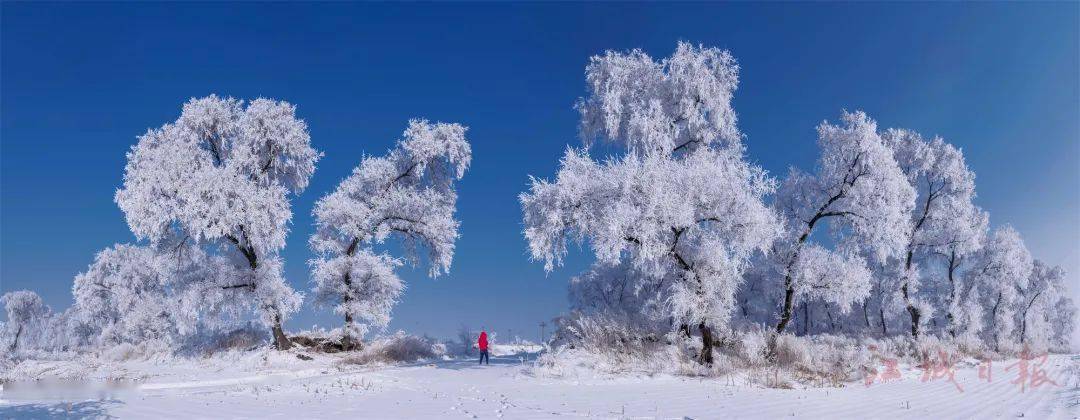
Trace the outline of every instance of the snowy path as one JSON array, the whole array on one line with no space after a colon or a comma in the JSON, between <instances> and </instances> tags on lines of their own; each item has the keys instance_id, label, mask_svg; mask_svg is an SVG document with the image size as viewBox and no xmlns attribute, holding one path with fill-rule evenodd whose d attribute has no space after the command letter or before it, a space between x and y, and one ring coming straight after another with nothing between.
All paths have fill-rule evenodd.
<instances>
[{"instance_id":1,"label":"snowy path","mask_svg":"<svg viewBox=\"0 0 1080 420\"><path fill-rule=\"evenodd\" d=\"M785 390L746 386L746 378L697 379L666 377L551 379L532 376L514 357L496 357L490 366L480 367L469 361L395 367L313 368L304 366L260 374L233 372L214 374L176 374L148 380L135 391L111 400L74 402L8 400L0 403L0 418L49 418L66 416L140 418L470 418L764 418L1076 418L1080 410L1080 378L1077 373L1080 356L1052 356L1043 367L1058 386L1047 384L1022 392L1014 381L1017 368L1005 371L1010 362L994 363L991 382L980 381L974 365L957 369L956 378L963 392L944 379L921 382L921 371L905 368L903 378L869 386L851 382L844 387Z\"/></svg>"}]
</instances>

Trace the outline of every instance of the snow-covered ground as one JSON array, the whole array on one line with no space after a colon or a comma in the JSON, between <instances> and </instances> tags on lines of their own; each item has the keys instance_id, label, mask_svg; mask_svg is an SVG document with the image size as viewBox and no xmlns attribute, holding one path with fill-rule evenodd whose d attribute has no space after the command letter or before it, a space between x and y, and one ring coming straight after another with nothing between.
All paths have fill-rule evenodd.
<instances>
[{"instance_id":1,"label":"snow-covered ground","mask_svg":"<svg viewBox=\"0 0 1080 420\"><path fill-rule=\"evenodd\" d=\"M107 379L127 387L101 397L84 390L70 390L70 395L47 398L25 384L6 385L0 406L0 418L114 417L125 418L486 418L783 418L1077 418L1080 410L1080 356L1052 355L1042 367L1057 385L1047 384L1023 390L1015 383L1018 368L1008 361L993 362L990 381L980 379L977 366L966 364L957 368L955 378L963 392L945 378L923 382L921 369L900 365L904 377L880 384L848 383L842 387L771 389L756 385L744 374L708 379L665 376L612 377L608 375L582 375L572 378L548 378L530 369L534 355L499 355L491 358L491 366L478 366L474 360L449 360L393 366L362 366L342 364L340 355L315 355L315 360L303 361L288 353L251 352L197 361L166 360L116 363L32 362L16 366L22 376L45 378L87 376L100 384Z\"/></svg>"}]
</instances>

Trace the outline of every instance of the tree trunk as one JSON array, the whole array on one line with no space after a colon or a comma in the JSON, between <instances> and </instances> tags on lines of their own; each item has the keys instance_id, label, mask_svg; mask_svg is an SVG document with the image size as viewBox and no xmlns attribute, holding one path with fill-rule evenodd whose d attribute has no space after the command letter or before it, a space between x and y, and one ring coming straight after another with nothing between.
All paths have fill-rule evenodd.
<instances>
[{"instance_id":1,"label":"tree trunk","mask_svg":"<svg viewBox=\"0 0 1080 420\"><path fill-rule=\"evenodd\" d=\"M948 279L950 286L949 302L947 306L946 314L948 323L947 328L950 337L955 338L956 334L955 327L955 318L953 310L956 300L956 287L954 279L955 270L958 266L956 252L955 250L951 250L948 271Z\"/></svg>"},{"instance_id":2,"label":"tree trunk","mask_svg":"<svg viewBox=\"0 0 1080 420\"><path fill-rule=\"evenodd\" d=\"M1025 343L1026 327L1026 320L1027 310L1025 310L1022 317L1020 336L1020 343L1023 344Z\"/></svg>"},{"instance_id":3,"label":"tree trunk","mask_svg":"<svg viewBox=\"0 0 1080 420\"><path fill-rule=\"evenodd\" d=\"M991 331L993 331L993 336L995 344L995 352L999 351L999 346L998 333L996 329L997 311L1001 302L1002 298L1002 293L999 292L995 305L993 306L991 320Z\"/></svg>"},{"instance_id":4,"label":"tree trunk","mask_svg":"<svg viewBox=\"0 0 1080 420\"><path fill-rule=\"evenodd\" d=\"M342 351L352 351L358 343L354 341L350 334L350 327L353 321L353 316L349 313L344 314L345 322L345 328L343 332L343 336L341 341ZM357 237L352 239L346 250L346 255L350 256L350 257L354 255L359 243L359 237ZM350 273L346 272L343 279L346 289L351 289L352 282ZM350 301L351 303L351 295L347 293L342 296L343 303L347 306Z\"/></svg>"},{"instance_id":5,"label":"tree trunk","mask_svg":"<svg viewBox=\"0 0 1080 420\"><path fill-rule=\"evenodd\" d=\"M790 321L792 316L793 295L794 291L791 285L791 281L790 276L786 276L785 281L785 292L784 305L782 311L780 320L776 328L778 334L782 333Z\"/></svg>"},{"instance_id":6,"label":"tree trunk","mask_svg":"<svg viewBox=\"0 0 1080 420\"><path fill-rule=\"evenodd\" d=\"M275 348L278 350L288 350L293 346L284 333L281 324L281 319L280 315L276 314L274 316L274 323L272 327L272 332L275 342Z\"/></svg>"},{"instance_id":7,"label":"tree trunk","mask_svg":"<svg viewBox=\"0 0 1080 420\"><path fill-rule=\"evenodd\" d=\"M1026 321L1028 313L1030 309L1034 302L1043 291L1038 291L1040 292L1036 293L1025 307L1022 313L1022 318L1020 336L1020 340L1021 344L1025 343L1026 327Z\"/></svg>"},{"instance_id":8,"label":"tree trunk","mask_svg":"<svg viewBox=\"0 0 1080 420\"><path fill-rule=\"evenodd\" d=\"M699 363L707 366L711 366L713 362L713 338L711 329L703 323L700 323L698 327L701 333L702 343L703 347L699 359Z\"/></svg>"},{"instance_id":9,"label":"tree trunk","mask_svg":"<svg viewBox=\"0 0 1080 420\"><path fill-rule=\"evenodd\" d=\"M343 335L341 341L342 351L350 351L354 349L355 344L352 336L351 336L349 327L352 323L353 319L351 314L345 314L345 323L346 327L343 332Z\"/></svg>"},{"instance_id":10,"label":"tree trunk","mask_svg":"<svg viewBox=\"0 0 1080 420\"><path fill-rule=\"evenodd\" d=\"M243 241L232 235L225 236L246 259L253 273L258 271L259 263L257 254L255 250L250 244L245 231L243 225L239 225ZM271 306L265 306L263 310L273 311L272 316L273 324L271 328L271 332L275 343L275 347L279 350L286 350L292 347L291 343L283 332L281 316L277 309ZM257 286L257 282L253 281L250 285L224 286L224 288L245 287L250 287L253 291Z\"/></svg>"},{"instance_id":11,"label":"tree trunk","mask_svg":"<svg viewBox=\"0 0 1080 420\"><path fill-rule=\"evenodd\" d=\"M804 301L803 304L804 313L804 317L803 326L804 326L803 335L808 335L812 326L811 321L808 303Z\"/></svg>"},{"instance_id":12,"label":"tree trunk","mask_svg":"<svg viewBox=\"0 0 1080 420\"><path fill-rule=\"evenodd\" d=\"M13 352L17 349L19 339L23 330L23 325L20 324L15 335L14 340L10 348L10 351Z\"/></svg>"},{"instance_id":13,"label":"tree trunk","mask_svg":"<svg viewBox=\"0 0 1080 420\"><path fill-rule=\"evenodd\" d=\"M350 333L351 331L350 327L353 321L352 314L348 313L344 314L345 326L341 341L342 351L351 351L353 348L353 341ZM344 277L344 282L347 288L351 287L351 281L350 274L346 273ZM342 298L343 303L347 306L351 299L350 295L347 292Z\"/></svg>"},{"instance_id":14,"label":"tree trunk","mask_svg":"<svg viewBox=\"0 0 1080 420\"><path fill-rule=\"evenodd\" d=\"M921 316L920 311L911 302L909 295L908 283L910 280L911 270L913 255L913 250L909 247L906 258L905 266L904 283L901 288L902 296L905 302L907 312L909 313L911 320L911 331L913 338L918 338L919 332L919 324Z\"/></svg>"},{"instance_id":15,"label":"tree trunk","mask_svg":"<svg viewBox=\"0 0 1080 420\"><path fill-rule=\"evenodd\" d=\"M911 332L913 338L918 338L919 332L919 324L921 316L920 311L909 303L907 306L907 311L910 315L911 319ZM904 290L906 297L906 284Z\"/></svg>"},{"instance_id":16,"label":"tree trunk","mask_svg":"<svg viewBox=\"0 0 1080 420\"><path fill-rule=\"evenodd\" d=\"M930 206L934 198L934 194L928 194L927 199L924 205L921 217L912 230L909 241L905 263L904 282L901 288L902 294L907 310L911 318L911 330L913 338L918 338L919 330L919 323L921 316L919 309L912 304L909 295L908 284L910 280L916 233L918 232L923 224L928 218Z\"/></svg>"},{"instance_id":17,"label":"tree trunk","mask_svg":"<svg viewBox=\"0 0 1080 420\"><path fill-rule=\"evenodd\" d=\"M871 327L868 312L868 302L864 301L862 306L864 317L865 325L868 331Z\"/></svg>"},{"instance_id":18,"label":"tree trunk","mask_svg":"<svg viewBox=\"0 0 1080 420\"><path fill-rule=\"evenodd\" d=\"M781 318L776 327L777 334L782 334L792 317L793 301L794 290L793 283L793 279L790 273L798 259L801 248L811 233L816 222L822 217L822 213L828 205L827 203L808 223L806 229L798 239L787 266L785 274L784 284L785 290L784 303L781 314Z\"/></svg>"},{"instance_id":19,"label":"tree trunk","mask_svg":"<svg viewBox=\"0 0 1080 420\"><path fill-rule=\"evenodd\" d=\"M827 316L829 323L829 327L831 332L835 332L836 328L836 324L834 319L831 313L831 309L828 304L829 303L825 303L825 308Z\"/></svg>"},{"instance_id":20,"label":"tree trunk","mask_svg":"<svg viewBox=\"0 0 1080 420\"><path fill-rule=\"evenodd\" d=\"M883 307L883 303L879 308L880 322L881 329L883 336L887 336L888 335L887 331L887 327L886 320Z\"/></svg>"}]
</instances>

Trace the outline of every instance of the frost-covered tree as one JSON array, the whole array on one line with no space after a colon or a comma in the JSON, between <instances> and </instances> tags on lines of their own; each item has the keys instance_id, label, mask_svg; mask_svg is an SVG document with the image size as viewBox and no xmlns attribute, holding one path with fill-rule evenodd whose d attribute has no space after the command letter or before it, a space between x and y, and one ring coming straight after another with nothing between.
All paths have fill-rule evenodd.
<instances>
[{"instance_id":1,"label":"frost-covered tree","mask_svg":"<svg viewBox=\"0 0 1080 420\"><path fill-rule=\"evenodd\" d=\"M77 275L73 284L74 314L91 333L99 344L127 342L136 343L148 340L172 341L182 336L193 333L197 325L213 326L217 315L210 302L204 298L207 288L215 289L217 283L205 280L229 273L228 265L202 253L196 248L186 243L160 249L136 245L118 244L99 252L86 271ZM186 249L176 247L186 245Z\"/></svg>"},{"instance_id":2,"label":"frost-covered tree","mask_svg":"<svg viewBox=\"0 0 1080 420\"><path fill-rule=\"evenodd\" d=\"M1075 350L1072 346L1072 335L1076 328L1077 307L1071 298L1064 291L1061 296L1057 301L1052 308L1048 308L1047 316L1049 325L1049 330L1051 331L1050 344L1051 348L1063 352L1074 352Z\"/></svg>"},{"instance_id":3,"label":"frost-covered tree","mask_svg":"<svg viewBox=\"0 0 1080 420\"><path fill-rule=\"evenodd\" d=\"M581 115L581 134L587 149L567 148L554 181L533 178L531 188L520 196L524 214L525 234L533 260L543 260L547 271L561 265L570 241L588 245L600 265L624 265L626 272L640 273L636 280L659 292L660 311L652 316L667 318L673 330L696 325L701 334L703 346L699 361L712 363L712 329L726 325L735 306L734 295L752 252L765 250L776 237L780 226L774 214L763 204L762 197L773 190L774 184L762 169L746 162L731 99L737 84L738 65L727 51L680 43L673 56L657 61L641 51L611 52L592 57L586 71L589 94L576 105ZM588 146L595 140L610 142L623 152L598 162L589 155Z\"/></svg>"},{"instance_id":4,"label":"frost-covered tree","mask_svg":"<svg viewBox=\"0 0 1080 420\"><path fill-rule=\"evenodd\" d=\"M977 290L977 297L983 312L983 339L999 351L1005 343L1006 349L1011 349L1017 315L1022 306L1020 291L1027 288L1033 267L1033 260L1018 232L1011 227L1006 225L995 230L977 256L967 274L973 287Z\"/></svg>"},{"instance_id":5,"label":"frost-covered tree","mask_svg":"<svg viewBox=\"0 0 1080 420\"><path fill-rule=\"evenodd\" d=\"M0 329L0 358L7 356L39 357L43 353L51 353L69 351L88 344L90 333L81 321L73 308L60 312L54 312L35 292L24 290L7 293L0 297L0 302L4 307L8 320Z\"/></svg>"},{"instance_id":6,"label":"frost-covered tree","mask_svg":"<svg viewBox=\"0 0 1080 420\"><path fill-rule=\"evenodd\" d=\"M174 337L175 322L171 318L173 311L169 306L172 302L167 295L167 285L169 278L159 271L159 263L155 251L147 247L128 245L116 245L98 253L86 272L76 275L72 289L77 312L98 331L102 343L135 342L147 339L161 339Z\"/></svg>"},{"instance_id":7,"label":"frost-covered tree","mask_svg":"<svg viewBox=\"0 0 1080 420\"><path fill-rule=\"evenodd\" d=\"M42 340L42 334L53 315L52 311L36 293L26 290L20 290L7 293L0 297L0 301L4 306L8 321L4 325L4 331L6 351L13 353L21 347L32 347Z\"/></svg>"},{"instance_id":8,"label":"frost-covered tree","mask_svg":"<svg viewBox=\"0 0 1080 420\"><path fill-rule=\"evenodd\" d=\"M354 340L362 337L371 326L385 327L390 320L390 312L405 286L393 270L405 262L415 265L421 261L420 254L425 249L431 278L449 271L460 224L454 217L457 196L454 182L462 178L471 161L471 148L465 137L466 127L459 124L433 123L422 120L412 120L398 144L385 157L365 157L357 168L335 190L318 201L313 211L317 229L310 239L310 247L321 256L310 261L317 303L333 306L335 312L344 316L346 325L342 341L344 349L353 349ZM406 250L406 258L402 260L375 251L372 247L384 243L392 237L398 237Z\"/></svg>"},{"instance_id":9,"label":"frost-covered tree","mask_svg":"<svg viewBox=\"0 0 1080 420\"><path fill-rule=\"evenodd\" d=\"M1019 291L1019 308L1016 321L1019 326L1018 337L1019 342L1030 346L1036 351L1043 351L1055 345L1055 336L1061 333L1054 330L1055 319L1061 316L1057 314L1059 302L1067 298L1068 294L1065 283L1065 270L1057 266L1051 266L1035 258L1027 285ZM1069 328L1064 335L1068 337Z\"/></svg>"},{"instance_id":10,"label":"frost-covered tree","mask_svg":"<svg viewBox=\"0 0 1080 420\"><path fill-rule=\"evenodd\" d=\"M900 282L901 296L911 320L911 334L918 337L921 323L927 320L921 307L931 306L931 302L916 296L921 284L918 267L929 264L929 259L937 254L947 254L949 259L948 273L951 287L957 261L977 247L979 238L985 226L985 217L973 202L975 195L975 175L966 165L962 152L939 137L927 140L914 131L899 129L890 129L883 134L886 144L893 150L896 160L907 179L916 191L916 204L910 214Z\"/></svg>"},{"instance_id":11,"label":"frost-covered tree","mask_svg":"<svg viewBox=\"0 0 1080 420\"><path fill-rule=\"evenodd\" d=\"M778 192L774 206L786 221L784 234L775 246L774 257L779 271L783 276L783 301L776 331L783 332L791 319L796 300L813 292L830 302L844 306L863 299L870 293L870 272L864 260L855 256L854 250L866 250L871 262L879 262L899 254L904 247L906 219L913 206L914 192L894 158L891 150L878 133L876 123L863 112L843 112L840 126L824 122L818 128L818 144L821 151L815 173L809 174L793 168ZM813 244L812 239L816 229L828 221L839 249L831 252Z\"/></svg>"},{"instance_id":12,"label":"frost-covered tree","mask_svg":"<svg viewBox=\"0 0 1080 420\"><path fill-rule=\"evenodd\" d=\"M277 347L282 350L291 346L280 326L287 316L298 309L302 296L290 288L284 280L279 252L284 246L291 217L289 194L298 194L306 188L320 154L312 148L306 124L295 116L295 107L289 103L259 98L246 104L240 100L213 96L187 101L178 120L143 134L128 154L123 186L116 192L116 200L134 234L155 244L171 241L191 242L207 252L227 258L230 276L215 276L206 280L214 285L204 289L206 300L252 305L264 324L270 327Z\"/></svg>"},{"instance_id":13,"label":"frost-covered tree","mask_svg":"<svg viewBox=\"0 0 1080 420\"><path fill-rule=\"evenodd\" d=\"M972 288L967 282L966 277L961 274L972 258L982 247L987 235L988 227L988 214L977 208L975 212L962 214L956 223L966 223L970 228L944 246L936 246L931 251L938 259L944 260L943 275L948 282L943 287L946 291L937 290L938 300L942 301L941 306L946 308L944 312L944 325L951 337L956 337L960 330L966 330L978 316L971 317L963 313L973 311L972 306L977 304L971 299L970 292Z\"/></svg>"}]
</instances>

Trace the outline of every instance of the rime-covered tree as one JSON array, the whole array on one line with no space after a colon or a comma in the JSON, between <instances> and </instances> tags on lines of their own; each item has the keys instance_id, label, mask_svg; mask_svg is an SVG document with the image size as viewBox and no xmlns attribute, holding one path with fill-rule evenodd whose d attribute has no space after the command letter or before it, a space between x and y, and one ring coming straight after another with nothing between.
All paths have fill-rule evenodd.
<instances>
[{"instance_id":1,"label":"rime-covered tree","mask_svg":"<svg viewBox=\"0 0 1080 420\"><path fill-rule=\"evenodd\" d=\"M385 327L390 320L390 312L404 287L394 269L406 262L415 265L421 262L420 253L425 250L431 278L449 271L460 224L454 217L457 197L455 182L463 177L471 161L471 148L465 137L466 127L459 124L433 123L422 120L412 120L394 149L382 157L365 157L357 168L335 190L318 201L313 211L317 229L310 239L310 247L321 256L310 261L317 303L333 306L335 312L344 316L346 325L342 340L343 348L354 348L354 340L362 337L371 326ZM384 243L392 237L397 237L405 248L406 258L402 260L375 251L374 246Z\"/></svg>"},{"instance_id":2,"label":"rime-covered tree","mask_svg":"<svg viewBox=\"0 0 1080 420\"><path fill-rule=\"evenodd\" d=\"M738 67L728 51L680 43L671 57L656 61L642 51L610 52L592 57L585 71L589 94L576 105L581 115L581 135L587 146L597 139L611 143L622 152L604 161L595 161L586 149L567 148L554 181L533 178L530 190L520 196L524 214L525 234L533 260L543 260L547 271L561 265L570 241L589 245L599 265L621 265L641 275L634 281L646 282L659 293L663 316L671 321L672 330L696 325L701 334L703 347L699 360L704 363L712 362L712 330L726 325L735 306L734 294L751 253L765 249L776 237L780 226L774 214L762 203L762 197L773 190L774 184L762 169L746 162L731 99L737 84Z\"/></svg>"},{"instance_id":3,"label":"rime-covered tree","mask_svg":"<svg viewBox=\"0 0 1080 420\"><path fill-rule=\"evenodd\" d=\"M883 261L900 253L904 247L906 219L913 206L914 192L895 160L891 150L878 133L876 123L863 112L843 112L840 126L824 122L818 128L818 142L820 153L815 173L809 174L793 168L778 192L774 205L786 222L785 232L775 246L774 257L783 281L781 287L783 298L776 332L783 332L792 318L795 299L814 291L823 291L817 296L843 306L862 299L869 293L870 272L864 260L855 256L855 250L867 251L871 263ZM827 221L832 229L840 250L831 252L812 243L814 232ZM836 271L822 276L824 269Z\"/></svg>"},{"instance_id":4,"label":"rime-covered tree","mask_svg":"<svg viewBox=\"0 0 1080 420\"><path fill-rule=\"evenodd\" d=\"M98 253L86 272L76 275L72 289L77 313L96 330L102 343L133 342L149 339L167 339L175 336L175 323L172 318L175 309L169 307L174 303L167 295L169 277L160 271L160 266L156 252L152 248L128 245L116 245Z\"/></svg>"},{"instance_id":5,"label":"rime-covered tree","mask_svg":"<svg viewBox=\"0 0 1080 420\"><path fill-rule=\"evenodd\" d=\"M975 195L975 175L966 165L962 152L939 137L927 140L911 130L891 129L882 134L886 143L893 151L897 162L916 192L916 204L910 215L900 281L900 293L911 320L911 334L917 338L921 324L927 320L921 307L932 306L930 301L916 296L921 284L917 266L930 264L929 259L938 254L948 255L948 273L951 289L958 260L978 247L978 240L985 227L985 217L973 202Z\"/></svg>"},{"instance_id":6,"label":"rime-covered tree","mask_svg":"<svg viewBox=\"0 0 1080 420\"><path fill-rule=\"evenodd\" d=\"M123 186L116 192L116 200L134 234L155 244L170 241L191 242L207 252L227 258L231 267L228 277L216 276L206 280L214 285L204 288L206 300L251 304L263 323L271 328L276 345L280 350L291 346L281 327L285 318L299 307L302 297L284 281L279 253L284 246L291 214L289 194L298 194L306 188L320 154L312 148L306 124L295 116L295 107L289 103L259 98L246 104L240 100L213 96L187 101L178 120L144 133L128 154Z\"/></svg>"},{"instance_id":7,"label":"rime-covered tree","mask_svg":"<svg viewBox=\"0 0 1080 420\"><path fill-rule=\"evenodd\" d=\"M995 230L984 246L976 256L972 266L966 273L977 293L977 298L983 314L983 339L997 351L1004 347L1011 350L1018 312L1022 308L1020 291L1027 288L1033 267L1033 260L1018 232L1010 226L1006 225Z\"/></svg>"},{"instance_id":8,"label":"rime-covered tree","mask_svg":"<svg viewBox=\"0 0 1080 420\"><path fill-rule=\"evenodd\" d=\"M976 211L958 216L959 220L953 223L964 223L971 227L967 230L962 230L963 234L943 246L934 247L931 252L940 260L944 261L942 272L948 283L942 286L947 290L943 292L938 288L939 299L943 302L946 330L951 337L956 337L959 330L967 329L973 318L963 314L964 311L971 311L971 305L976 304L971 300L970 291L972 287L966 283L966 277L961 274L972 258L982 247L986 239L988 228L988 216L986 212L976 208Z\"/></svg>"},{"instance_id":9,"label":"rime-covered tree","mask_svg":"<svg viewBox=\"0 0 1080 420\"><path fill-rule=\"evenodd\" d=\"M1019 291L1019 306L1016 323L1020 327L1017 335L1019 342L1023 345L1028 345L1036 351L1044 351L1061 343L1055 343L1055 336L1061 333L1055 329L1055 318L1060 317L1058 305L1063 299L1067 299L1068 293L1065 283L1065 270L1058 266L1051 266L1038 259L1034 259L1031 273L1026 286ZM1064 334L1066 338L1072 329L1067 329Z\"/></svg>"},{"instance_id":10,"label":"rime-covered tree","mask_svg":"<svg viewBox=\"0 0 1080 420\"><path fill-rule=\"evenodd\" d=\"M187 242L162 247L158 249L146 246L118 244L99 252L86 271L77 275L72 289L74 300L73 313L99 344L127 342L136 343L148 340L163 340L172 342L182 336L193 333L198 325L214 326L220 314L214 304L223 304L206 298L207 293L216 291L218 282L208 279L219 278L226 281L234 275L225 260L204 254L196 247Z\"/></svg>"},{"instance_id":11,"label":"rime-covered tree","mask_svg":"<svg viewBox=\"0 0 1080 420\"><path fill-rule=\"evenodd\" d=\"M1048 308L1046 313L1048 320L1049 328L1051 332L1050 343L1051 348L1063 352L1072 352L1076 350L1072 347L1072 335L1076 328L1077 307L1071 298L1064 291L1061 296L1055 303L1052 308Z\"/></svg>"},{"instance_id":12,"label":"rime-covered tree","mask_svg":"<svg viewBox=\"0 0 1080 420\"><path fill-rule=\"evenodd\" d=\"M3 305L8 319L7 324L0 324L0 349L0 357L11 356L38 357L37 354L71 351L89 344L91 334L73 308L60 312L54 312L35 292L24 290L7 293L0 297L0 305Z\"/></svg>"},{"instance_id":13,"label":"rime-covered tree","mask_svg":"<svg viewBox=\"0 0 1080 420\"><path fill-rule=\"evenodd\" d=\"M0 301L4 306L7 318L4 331L6 351L13 353L21 347L28 347L33 346L42 339L42 335L53 315L52 311L36 293L26 290L20 290L7 293L0 297Z\"/></svg>"}]
</instances>

